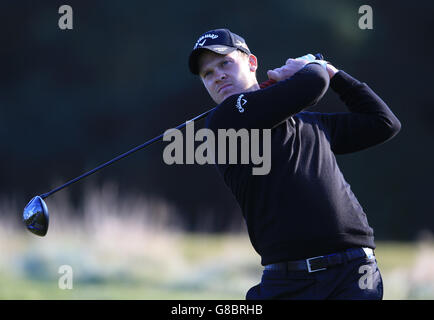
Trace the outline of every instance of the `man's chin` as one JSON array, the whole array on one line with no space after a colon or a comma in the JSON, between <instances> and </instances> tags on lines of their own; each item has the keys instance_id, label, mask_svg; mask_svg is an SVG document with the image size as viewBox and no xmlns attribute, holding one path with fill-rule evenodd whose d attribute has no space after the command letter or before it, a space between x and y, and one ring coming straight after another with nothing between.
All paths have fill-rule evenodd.
<instances>
[{"instance_id":1,"label":"man's chin","mask_svg":"<svg viewBox=\"0 0 434 320\"><path fill-rule=\"evenodd\" d=\"M222 95L224 97L222 98L220 103L224 101L231 96L241 93L235 90L226 92Z\"/></svg>"}]
</instances>

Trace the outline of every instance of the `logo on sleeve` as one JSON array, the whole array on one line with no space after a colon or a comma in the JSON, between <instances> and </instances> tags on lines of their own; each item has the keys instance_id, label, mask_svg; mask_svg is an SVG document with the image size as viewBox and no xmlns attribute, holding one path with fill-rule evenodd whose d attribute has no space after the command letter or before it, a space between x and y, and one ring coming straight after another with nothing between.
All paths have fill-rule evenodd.
<instances>
[{"instance_id":1,"label":"logo on sleeve","mask_svg":"<svg viewBox=\"0 0 434 320\"><path fill-rule=\"evenodd\" d=\"M244 96L244 94L241 94L238 98L237 100L236 107L240 113L242 113L246 110L242 107L247 103L247 100L243 98Z\"/></svg>"}]
</instances>

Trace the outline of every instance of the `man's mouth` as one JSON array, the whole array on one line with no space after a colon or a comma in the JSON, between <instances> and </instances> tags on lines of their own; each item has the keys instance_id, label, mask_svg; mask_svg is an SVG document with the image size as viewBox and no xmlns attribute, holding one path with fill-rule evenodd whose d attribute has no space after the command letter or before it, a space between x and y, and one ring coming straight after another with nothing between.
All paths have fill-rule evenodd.
<instances>
[{"instance_id":1,"label":"man's mouth","mask_svg":"<svg viewBox=\"0 0 434 320\"><path fill-rule=\"evenodd\" d=\"M218 89L218 93L219 93L224 89L232 85L230 84L229 83L224 85Z\"/></svg>"}]
</instances>

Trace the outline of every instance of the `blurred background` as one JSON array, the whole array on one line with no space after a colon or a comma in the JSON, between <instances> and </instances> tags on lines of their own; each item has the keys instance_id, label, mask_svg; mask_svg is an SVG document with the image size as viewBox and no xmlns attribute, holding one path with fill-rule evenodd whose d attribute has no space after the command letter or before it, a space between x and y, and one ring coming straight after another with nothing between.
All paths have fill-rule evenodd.
<instances>
[{"instance_id":1,"label":"blurred background","mask_svg":"<svg viewBox=\"0 0 434 320\"><path fill-rule=\"evenodd\" d=\"M244 299L245 292L261 280L260 260L250 245L241 212L235 200L212 165L166 165L161 157L166 143L158 143L46 199L51 216L47 237L39 238L27 232L21 222L22 209L34 195L41 194L215 106L198 79L188 72L187 58L198 37L207 30L224 27L244 37L259 62L258 81L266 81L266 70L283 65L287 58L320 52L337 67L369 85L390 107L402 124L401 132L389 142L361 152L336 157L340 167L366 213L376 236L378 261L383 274L386 299L434 299L434 200L433 189L434 137L432 91L434 66L431 33L434 29L434 3L429 1L394 2L348 1L169 1L42 1L19 0L0 3L0 224L2 228L0 235L0 299ZM330 89L323 100L308 111L345 112L346 108ZM60 265L70 265L74 271L74 289L60 291L58 284ZM62 30L58 28L59 6L69 4L73 10L73 30ZM373 10L373 30L359 29L359 8L369 4Z\"/></svg>"}]
</instances>

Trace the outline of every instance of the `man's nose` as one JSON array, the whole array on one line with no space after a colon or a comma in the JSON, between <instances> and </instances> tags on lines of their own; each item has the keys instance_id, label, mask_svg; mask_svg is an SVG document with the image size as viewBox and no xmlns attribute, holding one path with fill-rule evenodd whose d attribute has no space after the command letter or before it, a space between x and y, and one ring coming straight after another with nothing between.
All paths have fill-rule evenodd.
<instances>
[{"instance_id":1,"label":"man's nose","mask_svg":"<svg viewBox=\"0 0 434 320\"><path fill-rule=\"evenodd\" d=\"M227 77L226 73L223 71L218 71L216 75L216 82L222 81L226 79Z\"/></svg>"}]
</instances>

